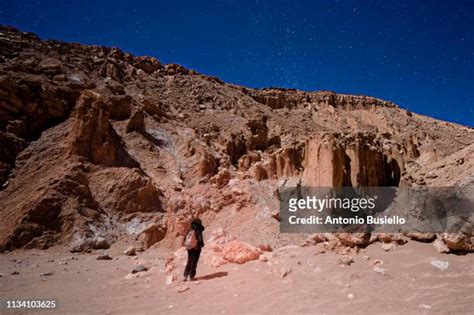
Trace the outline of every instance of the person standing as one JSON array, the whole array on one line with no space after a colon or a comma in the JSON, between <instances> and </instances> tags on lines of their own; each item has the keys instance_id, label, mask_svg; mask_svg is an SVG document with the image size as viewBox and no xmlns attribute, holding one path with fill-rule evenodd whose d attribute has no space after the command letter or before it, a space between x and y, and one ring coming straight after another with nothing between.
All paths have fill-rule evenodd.
<instances>
[{"instance_id":1,"label":"person standing","mask_svg":"<svg viewBox=\"0 0 474 315\"><path fill-rule=\"evenodd\" d=\"M202 247L204 247L203 235L204 227L201 220L198 218L192 220L190 229L185 236L183 241L183 245L186 249L188 253L188 257L186 266L184 272L184 281L188 281L188 276L192 282L195 278L197 265L201 252Z\"/></svg>"}]
</instances>

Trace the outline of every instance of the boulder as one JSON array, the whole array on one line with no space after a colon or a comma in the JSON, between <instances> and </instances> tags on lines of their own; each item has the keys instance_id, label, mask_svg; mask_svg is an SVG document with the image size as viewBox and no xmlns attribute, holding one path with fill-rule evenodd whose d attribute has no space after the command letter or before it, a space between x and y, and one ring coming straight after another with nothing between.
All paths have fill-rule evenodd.
<instances>
[{"instance_id":1,"label":"boulder","mask_svg":"<svg viewBox=\"0 0 474 315\"><path fill-rule=\"evenodd\" d=\"M400 245L404 244L407 242L407 238L402 234L382 233L378 233L376 234L372 234L371 237L371 242L377 241L377 240L384 243L396 243Z\"/></svg>"},{"instance_id":2,"label":"boulder","mask_svg":"<svg viewBox=\"0 0 474 315\"><path fill-rule=\"evenodd\" d=\"M145 249L149 248L150 247L164 238L166 233L165 229L160 225L156 223L151 223L153 224L148 225L142 234L144 235L144 241L143 239Z\"/></svg>"},{"instance_id":3,"label":"boulder","mask_svg":"<svg viewBox=\"0 0 474 315\"><path fill-rule=\"evenodd\" d=\"M309 246L328 241L328 238L322 233L316 233L311 235L307 238L307 239L303 241L302 246Z\"/></svg>"},{"instance_id":4,"label":"boulder","mask_svg":"<svg viewBox=\"0 0 474 315\"><path fill-rule=\"evenodd\" d=\"M224 245L222 255L225 260L232 263L242 264L253 260L257 260L262 253L260 249L253 246L247 243L235 240L231 241Z\"/></svg>"},{"instance_id":5,"label":"boulder","mask_svg":"<svg viewBox=\"0 0 474 315\"><path fill-rule=\"evenodd\" d=\"M435 233L427 232L423 233L417 232L410 232L404 234L410 238L410 239L415 240L421 242L431 242L436 238L436 234Z\"/></svg>"},{"instance_id":6,"label":"boulder","mask_svg":"<svg viewBox=\"0 0 474 315\"><path fill-rule=\"evenodd\" d=\"M344 245L352 247L356 246L360 247L364 247L370 244L370 233L338 233L337 236L341 243Z\"/></svg>"},{"instance_id":7,"label":"boulder","mask_svg":"<svg viewBox=\"0 0 474 315\"><path fill-rule=\"evenodd\" d=\"M469 234L468 234L460 232L458 233L444 233L442 234L442 238L447 247L452 251L465 252L474 252L474 237Z\"/></svg>"},{"instance_id":8,"label":"boulder","mask_svg":"<svg viewBox=\"0 0 474 315\"><path fill-rule=\"evenodd\" d=\"M93 249L106 249L110 248L110 244L109 243L105 238L101 237L98 237L93 240L92 245Z\"/></svg>"}]
</instances>

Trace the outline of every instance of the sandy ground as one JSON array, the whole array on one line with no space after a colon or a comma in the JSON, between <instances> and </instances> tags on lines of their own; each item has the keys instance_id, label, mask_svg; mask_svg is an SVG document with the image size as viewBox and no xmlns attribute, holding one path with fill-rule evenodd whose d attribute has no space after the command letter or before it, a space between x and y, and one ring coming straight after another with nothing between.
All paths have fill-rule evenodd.
<instances>
[{"instance_id":1,"label":"sandy ground","mask_svg":"<svg viewBox=\"0 0 474 315\"><path fill-rule=\"evenodd\" d=\"M181 279L166 286L164 267L165 257L169 254L152 249L144 253L139 253L137 258L125 256L117 248L109 251L114 260L96 260L97 253L85 254L71 254L61 248L55 248L45 251L34 250L14 252L0 255L0 290L2 302L1 314L24 313L35 312L5 310L5 299L55 299L59 306L54 310L35 311L40 313L75 314L237 314L247 313L270 314L310 313L317 314L367 313L372 314L447 314L472 313L474 309L474 254L462 256L439 254L431 244L410 242L386 253L379 244L374 244L354 256L354 263L347 267L337 264L342 255L330 252L319 253L318 247L288 247L265 254L270 258L268 262L253 261L243 265L228 264L217 268L210 268L203 259L198 268L198 281L183 283ZM144 263L152 268L136 277L126 276L137 263ZM430 263L437 260L449 263L446 271L434 266ZM384 273L374 271L373 262L380 259L384 263L378 266ZM281 277L282 270L292 270L285 277ZM184 285L189 288L184 292L178 292ZM45 277L40 274L49 272L53 274Z\"/></svg>"}]
</instances>

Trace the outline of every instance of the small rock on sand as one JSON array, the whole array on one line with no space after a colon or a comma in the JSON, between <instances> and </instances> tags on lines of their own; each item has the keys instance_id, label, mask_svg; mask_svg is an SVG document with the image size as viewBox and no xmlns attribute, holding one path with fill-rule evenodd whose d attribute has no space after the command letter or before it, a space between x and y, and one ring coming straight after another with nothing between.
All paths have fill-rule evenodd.
<instances>
[{"instance_id":1,"label":"small rock on sand","mask_svg":"<svg viewBox=\"0 0 474 315\"><path fill-rule=\"evenodd\" d=\"M344 255L338 259L338 264L342 266L348 266L355 262L351 256Z\"/></svg>"},{"instance_id":2,"label":"small rock on sand","mask_svg":"<svg viewBox=\"0 0 474 315\"><path fill-rule=\"evenodd\" d=\"M346 296L350 299L355 299L355 295L352 293L350 293Z\"/></svg>"},{"instance_id":3,"label":"small rock on sand","mask_svg":"<svg viewBox=\"0 0 474 315\"><path fill-rule=\"evenodd\" d=\"M432 262L431 260L431 265L443 271L448 269L449 265L449 262L446 261L434 260Z\"/></svg>"},{"instance_id":4,"label":"small rock on sand","mask_svg":"<svg viewBox=\"0 0 474 315\"><path fill-rule=\"evenodd\" d=\"M52 276L53 274L53 272L43 272L45 273L41 273L40 276L44 277L45 276Z\"/></svg>"},{"instance_id":5,"label":"small rock on sand","mask_svg":"<svg viewBox=\"0 0 474 315\"><path fill-rule=\"evenodd\" d=\"M268 258L264 255L260 255L259 257L259 261L264 262L268 262Z\"/></svg>"},{"instance_id":6,"label":"small rock on sand","mask_svg":"<svg viewBox=\"0 0 474 315\"><path fill-rule=\"evenodd\" d=\"M373 267L373 270L378 273L382 275L385 275L386 271L386 269L384 268L382 268L377 265Z\"/></svg>"},{"instance_id":7,"label":"small rock on sand","mask_svg":"<svg viewBox=\"0 0 474 315\"><path fill-rule=\"evenodd\" d=\"M136 273L148 271L148 268L144 267L146 266L141 265L137 265L137 267L136 265L132 271L132 274L135 274Z\"/></svg>"},{"instance_id":8,"label":"small rock on sand","mask_svg":"<svg viewBox=\"0 0 474 315\"><path fill-rule=\"evenodd\" d=\"M394 245L393 243L383 243L382 245L382 249L387 252L393 250L395 246Z\"/></svg>"},{"instance_id":9,"label":"small rock on sand","mask_svg":"<svg viewBox=\"0 0 474 315\"><path fill-rule=\"evenodd\" d=\"M100 254L97 258L97 260L112 260L112 257L107 253L104 253Z\"/></svg>"},{"instance_id":10,"label":"small rock on sand","mask_svg":"<svg viewBox=\"0 0 474 315\"><path fill-rule=\"evenodd\" d=\"M292 271L291 268L287 268L283 267L282 269L281 267L280 274L281 278L283 278L287 276Z\"/></svg>"},{"instance_id":11,"label":"small rock on sand","mask_svg":"<svg viewBox=\"0 0 474 315\"><path fill-rule=\"evenodd\" d=\"M426 304L421 304L420 303L419 308L427 309L431 309L432 307L430 305Z\"/></svg>"}]
</instances>

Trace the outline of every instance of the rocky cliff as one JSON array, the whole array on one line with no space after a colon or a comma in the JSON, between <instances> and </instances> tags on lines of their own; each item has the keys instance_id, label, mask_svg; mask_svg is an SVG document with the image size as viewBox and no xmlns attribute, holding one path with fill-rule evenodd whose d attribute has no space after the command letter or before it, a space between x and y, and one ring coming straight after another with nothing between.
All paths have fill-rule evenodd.
<instances>
[{"instance_id":1,"label":"rocky cliff","mask_svg":"<svg viewBox=\"0 0 474 315\"><path fill-rule=\"evenodd\" d=\"M291 242L295 236L278 236L278 222L273 219L277 201L274 195L277 187L299 183L316 186L383 186L416 185L448 186L473 183L474 166L474 131L470 128L411 113L390 102L367 96L347 95L324 91L310 92L275 88L253 89L226 83L217 78L201 74L174 64L162 64L154 58L134 56L119 49L42 40L35 35L7 27L0 27L0 212L3 222L0 232L1 250L25 247L46 248L54 244L65 244L75 251L106 247L121 237L131 237L143 242L145 248L157 242L170 246L176 245L176 236L182 234L191 216L199 215L211 226L224 226L235 235L249 241ZM463 236L462 242L472 249L471 234Z\"/></svg>"}]
</instances>

